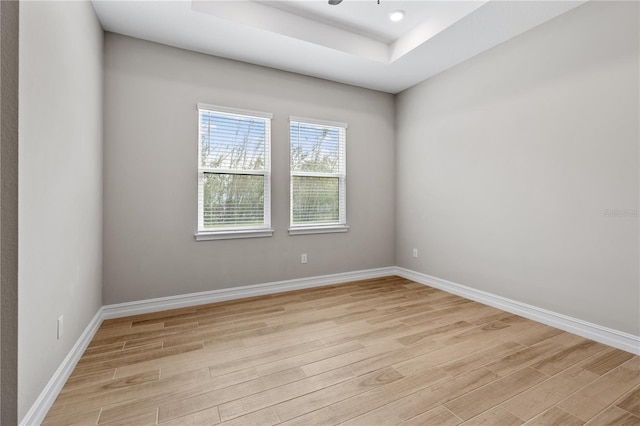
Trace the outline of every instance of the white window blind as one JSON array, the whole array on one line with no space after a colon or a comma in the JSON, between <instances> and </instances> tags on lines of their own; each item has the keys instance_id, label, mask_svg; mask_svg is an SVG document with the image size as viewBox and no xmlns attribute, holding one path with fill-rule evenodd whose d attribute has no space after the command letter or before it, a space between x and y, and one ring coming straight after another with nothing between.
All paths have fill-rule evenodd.
<instances>
[{"instance_id":1,"label":"white window blind","mask_svg":"<svg viewBox=\"0 0 640 426\"><path fill-rule=\"evenodd\" d=\"M270 228L270 135L271 114L202 104L198 104L199 126L198 187L198 233L214 233L234 231L261 230Z\"/></svg>"},{"instance_id":2,"label":"white window blind","mask_svg":"<svg viewBox=\"0 0 640 426\"><path fill-rule=\"evenodd\" d=\"M290 117L290 221L291 229L330 226L346 226L346 124L309 119Z\"/></svg>"}]
</instances>

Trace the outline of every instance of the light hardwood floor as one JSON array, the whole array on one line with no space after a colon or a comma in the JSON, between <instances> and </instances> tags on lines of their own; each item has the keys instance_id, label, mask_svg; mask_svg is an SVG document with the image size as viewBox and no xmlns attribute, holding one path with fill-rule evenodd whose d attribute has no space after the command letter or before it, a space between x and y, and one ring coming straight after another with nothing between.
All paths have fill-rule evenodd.
<instances>
[{"instance_id":1,"label":"light hardwood floor","mask_svg":"<svg viewBox=\"0 0 640 426\"><path fill-rule=\"evenodd\" d=\"M47 416L45 424L174 425L367 425L553 425L611 424L640 425L640 357L514 315L397 277L377 279L104 321Z\"/></svg>"}]
</instances>

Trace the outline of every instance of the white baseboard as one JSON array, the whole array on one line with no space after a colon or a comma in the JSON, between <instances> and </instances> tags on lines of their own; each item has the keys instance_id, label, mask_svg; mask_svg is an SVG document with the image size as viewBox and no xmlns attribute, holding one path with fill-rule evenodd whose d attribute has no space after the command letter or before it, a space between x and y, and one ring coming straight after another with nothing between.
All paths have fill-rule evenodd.
<instances>
[{"instance_id":1,"label":"white baseboard","mask_svg":"<svg viewBox=\"0 0 640 426\"><path fill-rule=\"evenodd\" d=\"M512 313L604 344L629 352L640 355L640 336L633 335L548 310L462 285L403 268L397 267L396 274L404 278L432 287Z\"/></svg>"},{"instance_id":2,"label":"white baseboard","mask_svg":"<svg viewBox=\"0 0 640 426\"><path fill-rule=\"evenodd\" d=\"M224 301L283 292L395 275L509 312L591 339L616 348L640 355L640 337L629 334L513 300L458 284L403 268L395 267L382 268L304 278L195 293L103 306L95 315L45 387L31 408L19 424L28 426L41 424L65 383L104 319L108 319Z\"/></svg>"},{"instance_id":3,"label":"white baseboard","mask_svg":"<svg viewBox=\"0 0 640 426\"><path fill-rule=\"evenodd\" d=\"M395 267L373 269L289 280L224 289L144 300L103 306L103 318L108 319L180 308L250 297L316 287L395 275L396 271Z\"/></svg>"},{"instance_id":4,"label":"white baseboard","mask_svg":"<svg viewBox=\"0 0 640 426\"><path fill-rule=\"evenodd\" d=\"M19 425L24 426L40 425L62 389L68 378L71 374L77 363L102 323L102 309L101 307L92 319L53 375L30 409L21 421Z\"/></svg>"},{"instance_id":5,"label":"white baseboard","mask_svg":"<svg viewBox=\"0 0 640 426\"><path fill-rule=\"evenodd\" d=\"M236 299L316 287L395 275L396 267L380 268L281 281L219 290L159 298L104 306L100 308L47 384L30 409L19 424L22 426L33 426L41 424L65 383L100 326L103 320L126 316L160 311Z\"/></svg>"}]
</instances>

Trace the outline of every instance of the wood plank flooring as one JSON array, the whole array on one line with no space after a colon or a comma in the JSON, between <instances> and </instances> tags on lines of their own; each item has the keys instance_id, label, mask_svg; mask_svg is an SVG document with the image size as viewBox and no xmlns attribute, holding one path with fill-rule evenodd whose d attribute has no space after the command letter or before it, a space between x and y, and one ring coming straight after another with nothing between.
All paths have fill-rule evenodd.
<instances>
[{"instance_id":1,"label":"wood plank flooring","mask_svg":"<svg viewBox=\"0 0 640 426\"><path fill-rule=\"evenodd\" d=\"M640 357L547 326L398 277L383 278L104 321L44 421L51 425L309 425L584 425L640 425Z\"/></svg>"}]
</instances>

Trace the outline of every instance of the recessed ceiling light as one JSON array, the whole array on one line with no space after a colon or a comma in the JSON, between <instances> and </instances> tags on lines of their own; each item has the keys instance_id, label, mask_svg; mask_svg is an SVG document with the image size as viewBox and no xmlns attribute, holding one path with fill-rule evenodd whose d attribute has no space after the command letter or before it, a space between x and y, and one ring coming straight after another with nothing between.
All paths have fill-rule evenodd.
<instances>
[{"instance_id":1,"label":"recessed ceiling light","mask_svg":"<svg viewBox=\"0 0 640 426\"><path fill-rule=\"evenodd\" d=\"M402 20L404 18L405 12L404 10L398 10L391 12L389 15L389 19L394 22L398 22Z\"/></svg>"}]
</instances>

